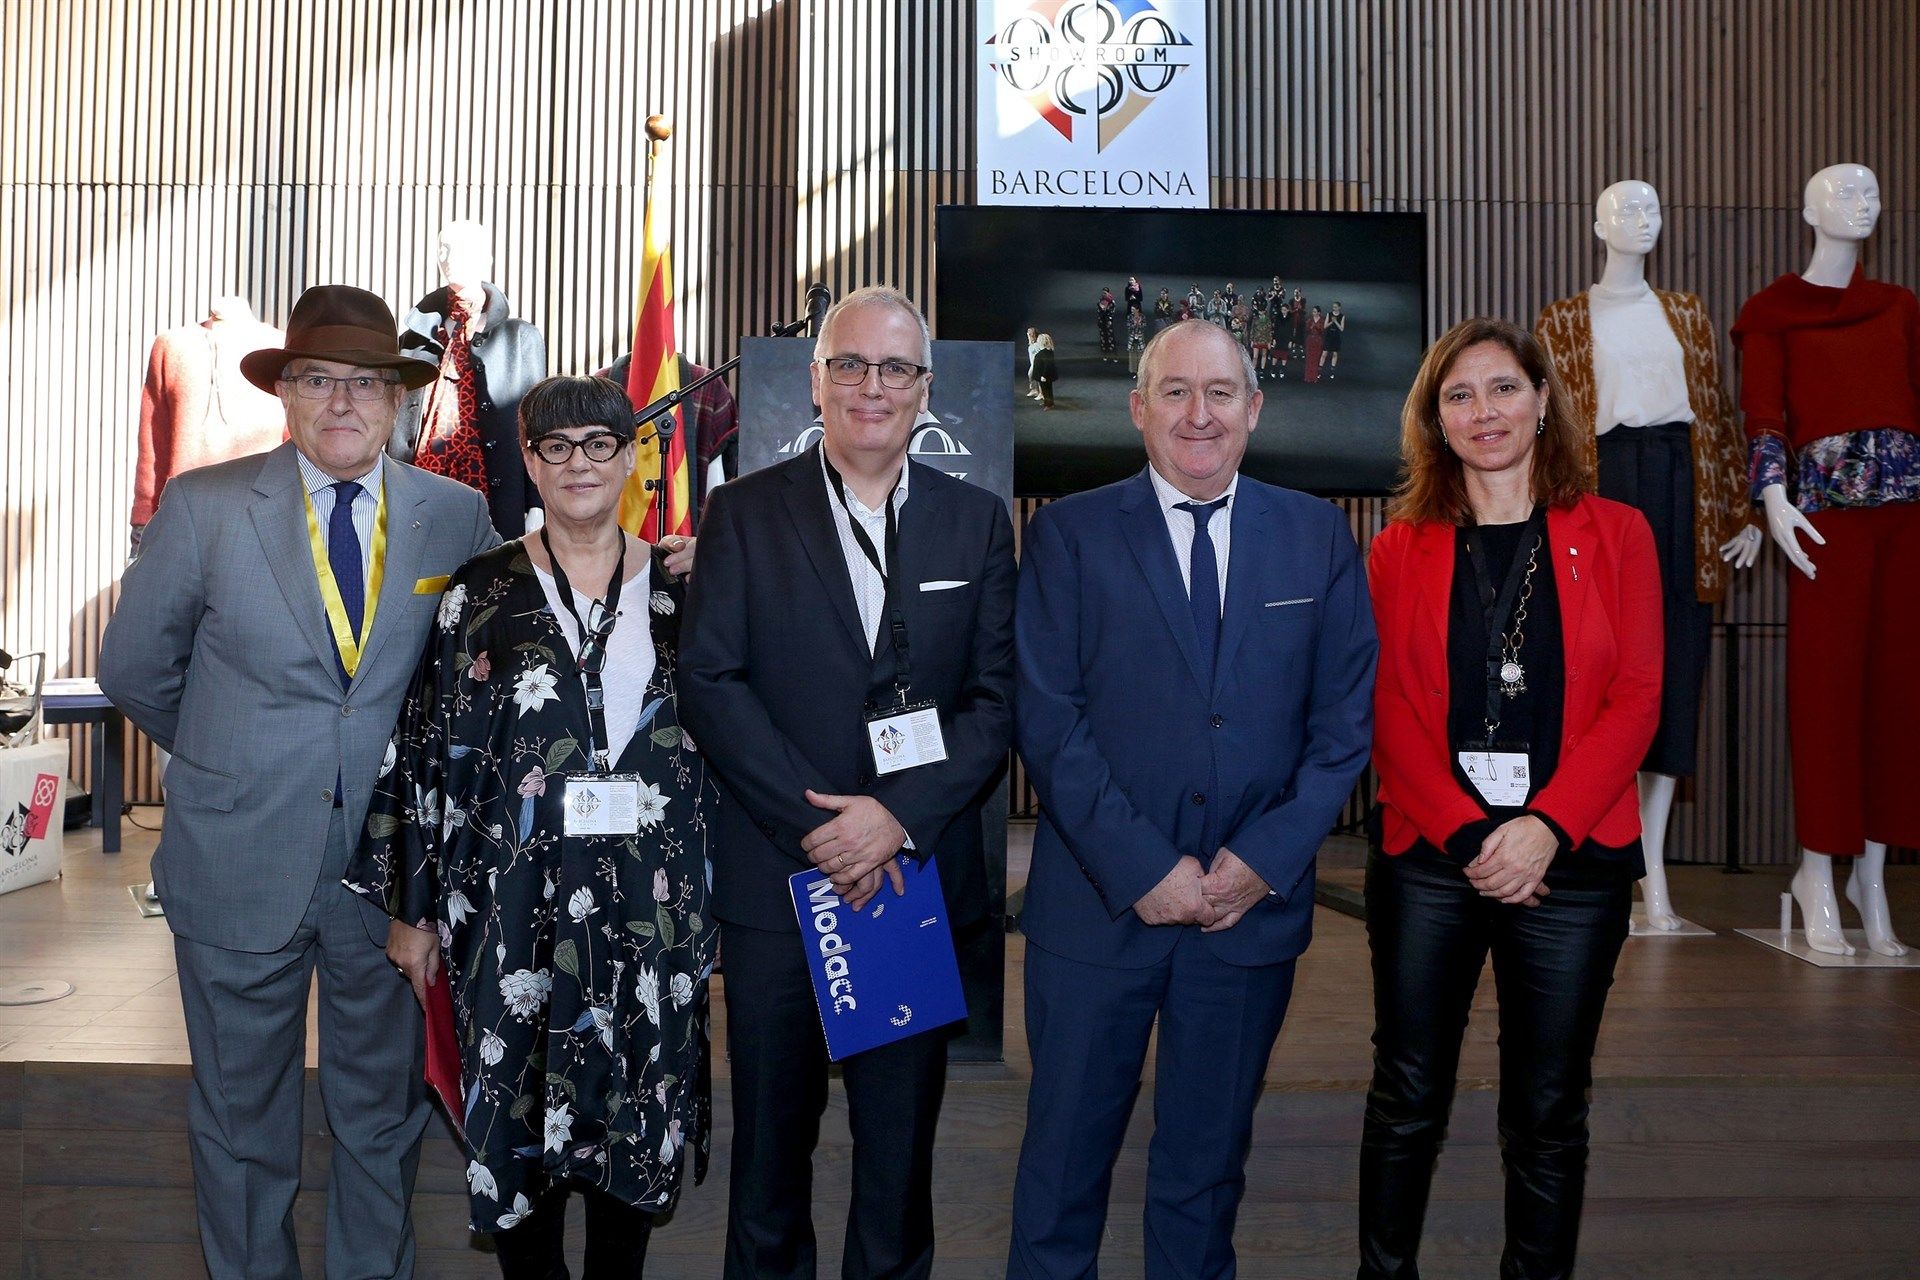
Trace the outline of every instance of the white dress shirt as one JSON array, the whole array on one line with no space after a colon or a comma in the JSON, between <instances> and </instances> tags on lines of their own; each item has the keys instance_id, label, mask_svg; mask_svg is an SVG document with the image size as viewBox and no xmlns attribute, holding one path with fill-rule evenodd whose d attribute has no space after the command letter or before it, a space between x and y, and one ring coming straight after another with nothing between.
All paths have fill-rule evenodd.
<instances>
[{"instance_id":1,"label":"white dress shirt","mask_svg":"<svg viewBox=\"0 0 1920 1280\"><path fill-rule=\"evenodd\" d=\"M1172 543L1183 586L1191 599L1190 563L1194 532L1193 516L1188 512L1176 509L1176 504L1195 501L1166 481L1151 464L1148 470ZM1232 500L1237 491L1238 475L1237 470L1222 495L1228 502L1210 515L1208 532L1215 551L1217 566L1219 600L1224 614L1231 536Z\"/></svg>"},{"instance_id":2,"label":"white dress shirt","mask_svg":"<svg viewBox=\"0 0 1920 1280\"><path fill-rule=\"evenodd\" d=\"M373 534L383 478L383 463L377 460L372 469L356 479L364 491L354 502L352 517L361 552L363 585L367 583L371 570ZM332 487L337 481L297 449L296 458L305 489L312 502L324 545L330 547L330 522L338 492Z\"/></svg>"},{"instance_id":3,"label":"white dress shirt","mask_svg":"<svg viewBox=\"0 0 1920 1280\"><path fill-rule=\"evenodd\" d=\"M1643 282L1638 289L1616 290L1597 284L1588 289L1596 391L1596 434L1604 434L1616 426L1638 427L1695 421L1688 397L1683 352L1666 314L1653 290Z\"/></svg>"},{"instance_id":4,"label":"white dress shirt","mask_svg":"<svg viewBox=\"0 0 1920 1280\"><path fill-rule=\"evenodd\" d=\"M822 479L862 624L871 652L877 652L878 632L885 600L885 583L880 573L876 571L854 536L852 520L857 520L871 542L883 568L889 569L885 532L887 503L878 509L868 508L849 487L845 489L845 505L835 492L823 445L820 451ZM903 461L900 477L889 498L894 507L896 523L908 497L910 468Z\"/></svg>"}]
</instances>

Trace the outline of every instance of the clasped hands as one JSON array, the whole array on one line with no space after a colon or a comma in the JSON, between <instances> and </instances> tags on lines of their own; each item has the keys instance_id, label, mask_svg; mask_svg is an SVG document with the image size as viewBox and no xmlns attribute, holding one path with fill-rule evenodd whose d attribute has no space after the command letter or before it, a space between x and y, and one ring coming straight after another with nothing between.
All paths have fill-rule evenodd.
<instances>
[{"instance_id":1,"label":"clasped hands","mask_svg":"<svg viewBox=\"0 0 1920 1280\"><path fill-rule=\"evenodd\" d=\"M835 816L803 837L801 846L815 866L826 874L849 909L858 911L877 893L884 880L890 880L896 896L905 894L905 882L895 857L907 842L908 832L878 800L866 795L846 796L818 793L808 788L804 796L815 807L833 812Z\"/></svg>"},{"instance_id":2,"label":"clasped hands","mask_svg":"<svg viewBox=\"0 0 1920 1280\"><path fill-rule=\"evenodd\" d=\"M1558 839L1547 825L1533 814L1524 814L1497 827L1483 840L1479 854L1463 868L1467 878L1481 896L1491 897L1503 903L1536 906L1549 892L1542 879L1558 848Z\"/></svg>"},{"instance_id":3,"label":"clasped hands","mask_svg":"<svg viewBox=\"0 0 1920 1280\"><path fill-rule=\"evenodd\" d=\"M1229 849L1223 847L1217 852L1210 869L1203 870L1198 859L1190 855L1181 857L1157 886L1133 904L1135 913L1147 925L1200 925L1204 932L1220 932L1234 927L1248 911L1268 895L1271 885Z\"/></svg>"}]
</instances>

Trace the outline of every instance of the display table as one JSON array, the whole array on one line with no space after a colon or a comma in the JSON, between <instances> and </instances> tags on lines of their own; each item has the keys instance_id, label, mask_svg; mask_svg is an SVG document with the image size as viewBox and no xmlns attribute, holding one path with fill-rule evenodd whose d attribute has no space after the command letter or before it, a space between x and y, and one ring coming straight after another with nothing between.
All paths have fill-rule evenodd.
<instances>
[{"instance_id":1,"label":"display table","mask_svg":"<svg viewBox=\"0 0 1920 1280\"><path fill-rule=\"evenodd\" d=\"M0 895L53 879L60 875L64 836L64 806L68 748L64 742L51 741L20 747L0 749Z\"/></svg>"},{"instance_id":2,"label":"display table","mask_svg":"<svg viewBox=\"0 0 1920 1280\"><path fill-rule=\"evenodd\" d=\"M48 680L42 708L43 722L49 725L94 723L100 726L93 736L91 755L92 772L91 823L102 831L102 850L107 853L119 853L121 846L121 817L124 800L125 719L91 679Z\"/></svg>"}]
</instances>

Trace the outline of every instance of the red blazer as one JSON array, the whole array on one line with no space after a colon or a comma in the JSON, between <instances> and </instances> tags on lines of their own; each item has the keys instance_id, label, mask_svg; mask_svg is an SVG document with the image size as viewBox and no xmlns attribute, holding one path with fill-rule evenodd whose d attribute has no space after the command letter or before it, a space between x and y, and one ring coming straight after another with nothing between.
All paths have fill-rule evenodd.
<instances>
[{"instance_id":1,"label":"red blazer","mask_svg":"<svg viewBox=\"0 0 1920 1280\"><path fill-rule=\"evenodd\" d=\"M1640 834L1635 774L1659 726L1663 649L1661 580L1651 533L1643 514L1625 504L1587 495L1567 510L1549 508L1547 525L1564 635L1565 685L1561 750L1553 778L1528 807L1553 819L1576 846L1590 837L1607 846L1623 846ZM1375 692L1374 761L1380 780L1384 849L1402 853L1420 836L1438 848L1463 825L1486 817L1477 797L1458 783L1451 768L1447 631L1455 554L1452 525L1392 523L1373 541L1369 556L1369 580L1381 647Z\"/></svg>"}]
</instances>

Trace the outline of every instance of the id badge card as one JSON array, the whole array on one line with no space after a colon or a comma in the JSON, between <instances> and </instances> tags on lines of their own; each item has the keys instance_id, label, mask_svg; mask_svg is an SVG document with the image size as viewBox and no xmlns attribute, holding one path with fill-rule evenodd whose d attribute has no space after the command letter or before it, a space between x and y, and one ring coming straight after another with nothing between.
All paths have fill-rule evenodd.
<instances>
[{"instance_id":1,"label":"id badge card","mask_svg":"<svg viewBox=\"0 0 1920 1280\"><path fill-rule=\"evenodd\" d=\"M1457 751L1458 765L1489 807L1519 808L1525 806L1531 787L1530 755L1522 744L1500 744L1491 747L1485 746L1463 748Z\"/></svg>"},{"instance_id":2,"label":"id badge card","mask_svg":"<svg viewBox=\"0 0 1920 1280\"><path fill-rule=\"evenodd\" d=\"M866 716L866 729L877 777L948 759L936 705L929 701L880 711Z\"/></svg>"},{"instance_id":3,"label":"id badge card","mask_svg":"<svg viewBox=\"0 0 1920 1280\"><path fill-rule=\"evenodd\" d=\"M564 776L564 834L568 836L624 836L638 834L639 775L635 774L571 774Z\"/></svg>"}]
</instances>

